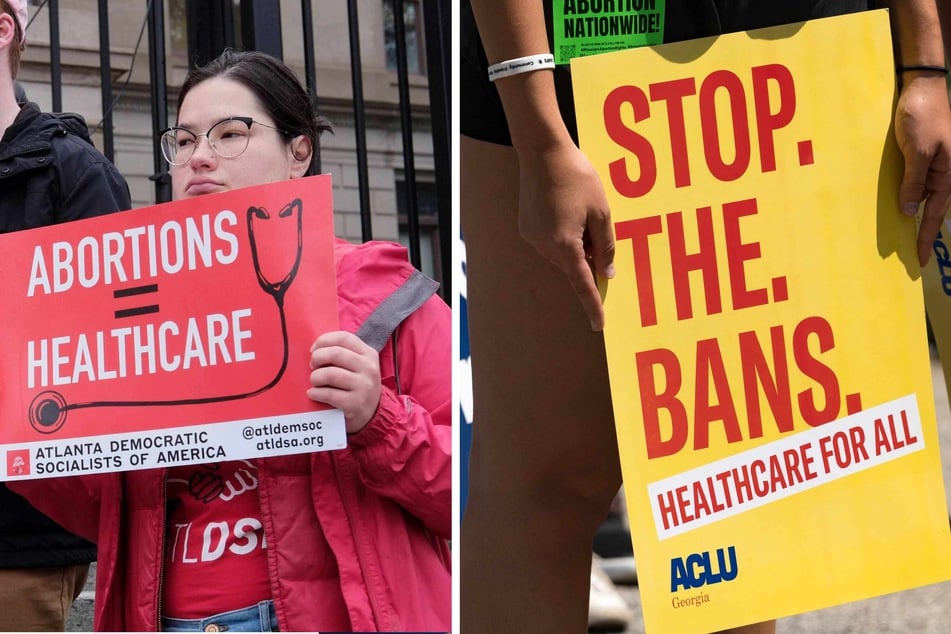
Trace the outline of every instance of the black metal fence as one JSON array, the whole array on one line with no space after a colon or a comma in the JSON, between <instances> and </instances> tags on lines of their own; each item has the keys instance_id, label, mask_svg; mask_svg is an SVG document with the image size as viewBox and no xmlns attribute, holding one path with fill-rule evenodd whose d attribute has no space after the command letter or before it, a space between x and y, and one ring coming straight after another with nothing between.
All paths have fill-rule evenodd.
<instances>
[{"instance_id":1,"label":"black metal fence","mask_svg":"<svg viewBox=\"0 0 951 634\"><path fill-rule=\"evenodd\" d=\"M451 301L451 277L450 48L450 6L439 0L417 0L424 26L420 35L425 42L425 60L431 118L438 244L433 245L444 299ZM186 0L188 59L191 66L212 60L225 46L260 50L283 59L283 38L280 7L292 4L275 0ZM413 144L413 132L407 52L404 0L379 0L390 3L394 21L404 184L397 189L407 221L411 262L421 268L418 184ZM170 200L170 179L157 142L159 132L169 125L169 95L167 79L165 0L145 0L153 139L154 186L156 203ZM355 0L332 0L346 3L348 19L352 92L362 238L372 239L371 202L368 169L367 135L359 29L360 3ZM109 0L98 0L99 62L101 87L103 152L114 161L115 145L113 71L110 58ZM44 0L31 7L32 20L48 18L50 34L49 59L52 110L63 111L59 0ZM300 0L301 22L300 36L304 53L306 85L319 105L321 97L314 45L315 12L327 7L330 0Z\"/></svg>"}]
</instances>

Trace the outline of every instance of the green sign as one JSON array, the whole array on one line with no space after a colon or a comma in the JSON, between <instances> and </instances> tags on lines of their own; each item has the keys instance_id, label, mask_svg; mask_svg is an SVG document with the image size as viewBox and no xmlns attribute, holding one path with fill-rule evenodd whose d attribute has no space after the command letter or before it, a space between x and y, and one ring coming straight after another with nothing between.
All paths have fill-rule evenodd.
<instances>
[{"instance_id":1,"label":"green sign","mask_svg":"<svg viewBox=\"0 0 951 634\"><path fill-rule=\"evenodd\" d=\"M664 32L665 0L553 0L554 55L556 64L567 64L573 58L662 43Z\"/></svg>"}]
</instances>

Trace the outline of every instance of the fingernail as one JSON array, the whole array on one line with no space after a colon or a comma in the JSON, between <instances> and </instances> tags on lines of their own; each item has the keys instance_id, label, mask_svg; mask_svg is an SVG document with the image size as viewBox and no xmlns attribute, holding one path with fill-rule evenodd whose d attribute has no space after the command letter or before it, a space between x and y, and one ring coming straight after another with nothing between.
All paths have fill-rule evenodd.
<instances>
[{"instance_id":1,"label":"fingernail","mask_svg":"<svg viewBox=\"0 0 951 634\"><path fill-rule=\"evenodd\" d=\"M911 216L916 214L918 209L918 203L914 202L906 202L902 204L902 212L907 215Z\"/></svg>"},{"instance_id":2,"label":"fingernail","mask_svg":"<svg viewBox=\"0 0 951 634\"><path fill-rule=\"evenodd\" d=\"M603 277L610 279L614 278L616 274L616 270L614 264L610 263L604 270Z\"/></svg>"}]
</instances>

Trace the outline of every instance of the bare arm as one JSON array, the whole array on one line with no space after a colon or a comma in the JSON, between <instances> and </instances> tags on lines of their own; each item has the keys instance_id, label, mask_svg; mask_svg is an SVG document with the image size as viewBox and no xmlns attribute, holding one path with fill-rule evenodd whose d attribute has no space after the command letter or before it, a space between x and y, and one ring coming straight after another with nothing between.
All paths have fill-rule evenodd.
<instances>
[{"instance_id":1,"label":"bare arm","mask_svg":"<svg viewBox=\"0 0 951 634\"><path fill-rule=\"evenodd\" d=\"M574 144L560 116L552 72L535 71L498 79L495 83L501 98L520 165L519 229L523 238L564 272L580 300L595 330L602 330L604 321L603 309L591 269L604 277L613 277L614 238L606 197L599 178L590 163ZM514 0L472 0L473 11L490 64L528 55L549 52L543 10L540 3Z\"/></svg>"},{"instance_id":2,"label":"bare arm","mask_svg":"<svg viewBox=\"0 0 951 634\"><path fill-rule=\"evenodd\" d=\"M902 211L910 216L916 212L920 203L925 203L918 235L918 255L921 266L927 263L934 242L951 202L951 119L945 74L932 71L908 71L900 73L901 89L895 115L896 138L905 160L905 169L899 193ZM942 11L946 21L951 21L951 2L943 0L890 0L889 5L895 44L896 65L901 66L926 65L945 66L945 56L937 5L947 5Z\"/></svg>"}]
</instances>

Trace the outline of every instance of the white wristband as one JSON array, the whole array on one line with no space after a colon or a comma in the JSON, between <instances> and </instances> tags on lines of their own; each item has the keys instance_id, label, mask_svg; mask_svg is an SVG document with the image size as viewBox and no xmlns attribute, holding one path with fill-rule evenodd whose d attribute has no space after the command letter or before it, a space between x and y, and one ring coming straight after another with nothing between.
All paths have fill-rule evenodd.
<instances>
[{"instance_id":1,"label":"white wristband","mask_svg":"<svg viewBox=\"0 0 951 634\"><path fill-rule=\"evenodd\" d=\"M488 77L490 81L494 81L500 78L532 71L555 68L554 57L549 53L526 56L505 61L488 66Z\"/></svg>"}]
</instances>

